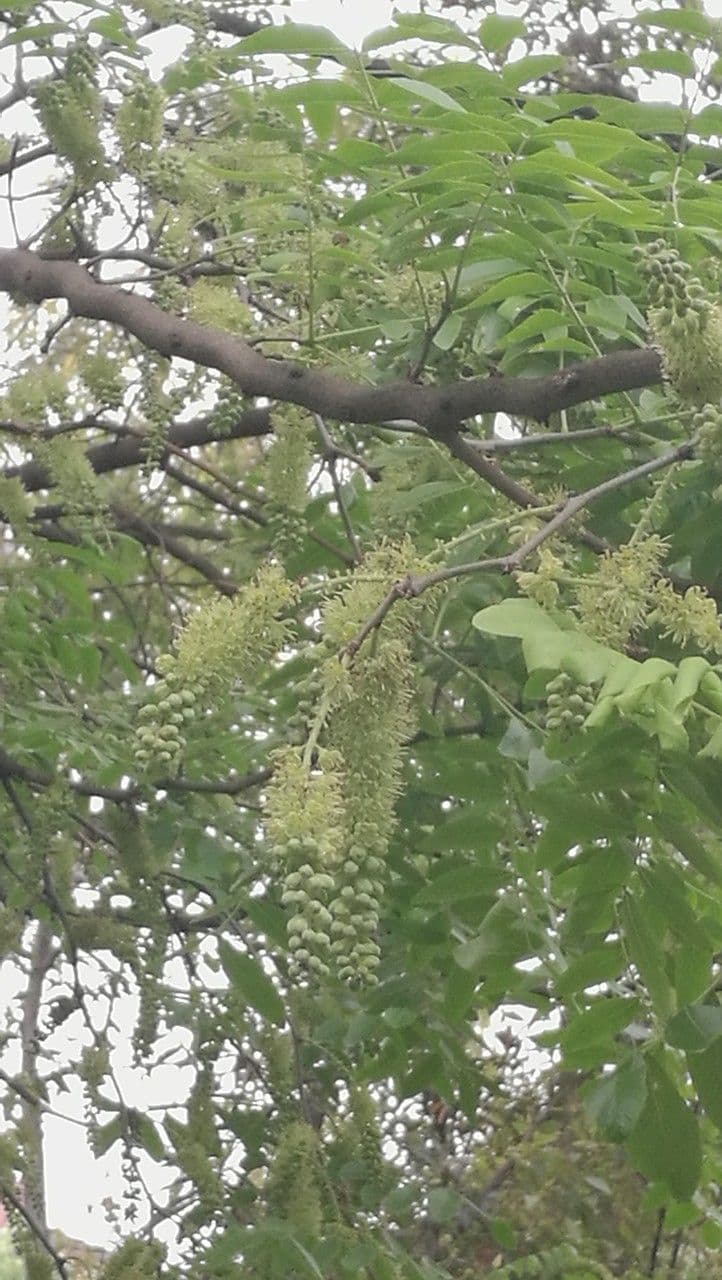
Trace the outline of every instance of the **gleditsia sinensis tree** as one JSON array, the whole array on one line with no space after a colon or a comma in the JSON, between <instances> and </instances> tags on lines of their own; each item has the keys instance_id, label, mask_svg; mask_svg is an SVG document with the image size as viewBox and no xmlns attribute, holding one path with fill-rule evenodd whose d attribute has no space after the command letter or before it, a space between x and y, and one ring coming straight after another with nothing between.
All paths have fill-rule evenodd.
<instances>
[{"instance_id":1,"label":"gleditsia sinensis tree","mask_svg":"<svg viewBox=\"0 0 722 1280\"><path fill-rule=\"evenodd\" d=\"M79 1276L44 1169L46 1115L62 1112L66 1087L82 1088L89 1148L121 1166L125 1194L109 1211L119 1245L93 1266L105 1279L273 1277L532 1277L566 1280L641 1274L713 1275L722 1234L722 1008L718 999L722 900L722 576L722 416L720 26L695 6L559 7L428 4L350 49L336 33L202 0L76 5L11 0L2 9L5 246L0 255L8 343L1 418L3 547L0 931L8 974L23 981L4 1036L0 1191L28 1277ZM144 1071L168 1082L166 1106L139 1108ZM131 1100L118 1054L131 1036L137 1081ZM675 101L659 101L658 72L675 79Z\"/></svg>"}]
</instances>

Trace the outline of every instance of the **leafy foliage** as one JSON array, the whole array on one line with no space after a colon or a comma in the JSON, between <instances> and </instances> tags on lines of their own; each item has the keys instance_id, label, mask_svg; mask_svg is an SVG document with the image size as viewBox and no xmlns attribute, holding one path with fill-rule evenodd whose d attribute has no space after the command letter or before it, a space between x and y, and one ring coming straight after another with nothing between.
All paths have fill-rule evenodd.
<instances>
[{"instance_id":1,"label":"leafy foliage","mask_svg":"<svg viewBox=\"0 0 722 1280\"><path fill-rule=\"evenodd\" d=\"M1 160L18 245L0 251L0 287L8 297L9 371L3 389L3 541L0 935L9 970L25 982L7 1031L0 1187L28 1276L79 1274L47 1224L42 1115L80 1081L92 1153L120 1157L127 1197L111 1210L119 1245L98 1271L105 1279L364 1276L388 1280L493 1274L559 1280L719 1273L721 1156L722 682L720 474L720 30L694 6L641 9L628 17L559 4L566 40L532 0L513 17L476 3L400 14L355 51L323 28L258 19L241 8L161 0L65 10L19 0L2 8L10 81L4 107L25 111ZM131 1020L135 1076L183 1064L188 1092L146 1112L133 1103L116 1061ZM639 92L660 71L679 80L678 105Z\"/></svg>"}]
</instances>

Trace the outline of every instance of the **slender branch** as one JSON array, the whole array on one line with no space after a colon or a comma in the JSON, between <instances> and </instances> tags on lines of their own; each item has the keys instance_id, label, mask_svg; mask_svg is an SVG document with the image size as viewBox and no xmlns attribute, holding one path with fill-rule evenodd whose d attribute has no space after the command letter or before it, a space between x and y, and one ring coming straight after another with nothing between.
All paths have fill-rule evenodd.
<instances>
[{"instance_id":1,"label":"slender branch","mask_svg":"<svg viewBox=\"0 0 722 1280\"><path fill-rule=\"evenodd\" d=\"M250 409L240 415L230 428L215 429L212 416L200 416L188 422L171 424L168 436L169 443L182 449L230 439L255 437L267 434L271 431L271 417L269 408ZM116 440L90 446L85 453L96 474L135 467L143 462L144 440L135 434L125 434ZM53 482L47 469L34 460L21 465L5 469L2 474L8 478L17 477L29 493L53 487ZM120 430L109 423L102 423L109 430ZM78 430L85 424L81 421L76 424ZM90 421L87 425L101 425Z\"/></svg>"},{"instance_id":2,"label":"slender branch","mask_svg":"<svg viewBox=\"0 0 722 1280\"><path fill-rule=\"evenodd\" d=\"M52 932L47 921L39 918L32 946L28 984L22 1000L21 1045L21 1076L29 1085L34 1097L23 1099L22 1108L25 1137L25 1168L23 1176L23 1202L31 1209L36 1231L44 1245L47 1234L45 1195L45 1179L42 1124L42 1111L39 1101L42 1091L37 1065L40 1048L39 1020L43 983L52 962Z\"/></svg>"},{"instance_id":3,"label":"slender branch","mask_svg":"<svg viewBox=\"0 0 722 1280\"><path fill-rule=\"evenodd\" d=\"M571 496L547 522L514 551L502 556L492 557L458 565L450 565L424 575L409 574L391 585L387 593L356 634L345 647L345 652L350 658L355 655L368 637L382 624L388 613L399 599L414 598L431 588L454 578L492 570L511 573L517 570L526 559L546 541L557 533L580 511L607 494L665 468L694 456L694 441L688 441L673 450L610 478L579 494Z\"/></svg>"},{"instance_id":4,"label":"slender branch","mask_svg":"<svg viewBox=\"0 0 722 1280\"><path fill-rule=\"evenodd\" d=\"M66 1258L56 1250L46 1229L42 1228L35 1218L34 1214L25 1206L20 1198L5 1180L0 1180L0 1199L6 1202L23 1218L32 1234L38 1241L50 1256L60 1276L65 1280L69 1277Z\"/></svg>"},{"instance_id":5,"label":"slender branch","mask_svg":"<svg viewBox=\"0 0 722 1280\"><path fill-rule=\"evenodd\" d=\"M573 443L586 439L602 437L619 437L620 431L611 426L603 425L567 432L545 432L538 434L517 436L508 438L496 437L475 441L475 446L481 454L485 454L541 448L551 445Z\"/></svg>"},{"instance_id":6,"label":"slender branch","mask_svg":"<svg viewBox=\"0 0 722 1280\"><path fill-rule=\"evenodd\" d=\"M260 767L245 774L231 776L225 779L196 779L185 777L153 779L151 786L157 790L172 792L191 792L228 795L233 796L264 783L271 775L270 768ZM97 797L122 804L143 796L147 788L137 783L115 787L98 784L88 779L63 778L65 785L76 794L91 797ZM14 778L32 787L45 788L58 782L59 774L23 764L0 747L0 778Z\"/></svg>"}]
</instances>

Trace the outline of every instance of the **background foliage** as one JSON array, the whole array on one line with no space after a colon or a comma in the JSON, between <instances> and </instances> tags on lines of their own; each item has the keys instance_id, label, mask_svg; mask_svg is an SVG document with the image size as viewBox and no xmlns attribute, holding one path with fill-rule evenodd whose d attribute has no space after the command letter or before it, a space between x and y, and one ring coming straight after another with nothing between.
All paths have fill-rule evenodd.
<instances>
[{"instance_id":1,"label":"background foliage","mask_svg":"<svg viewBox=\"0 0 722 1280\"><path fill-rule=\"evenodd\" d=\"M355 52L332 32L206 3L57 4L12 0L2 6L4 177L13 242L0 254L9 343L2 415L2 683L0 921L3 955L25 984L5 1034L0 1189L28 1277L467 1277L491 1271L510 1280L716 1273L722 1230L720 938L722 934L722 633L719 626L722 450L720 26L694 5L651 7L435 5L395 17ZM81 1080L92 1152L121 1154L126 1198L109 1209L119 1248L89 1259L47 1225L42 1123ZM184 1066L189 1093L141 1111L128 1100L113 1052L127 1040L130 1007L138 1073Z\"/></svg>"}]
</instances>

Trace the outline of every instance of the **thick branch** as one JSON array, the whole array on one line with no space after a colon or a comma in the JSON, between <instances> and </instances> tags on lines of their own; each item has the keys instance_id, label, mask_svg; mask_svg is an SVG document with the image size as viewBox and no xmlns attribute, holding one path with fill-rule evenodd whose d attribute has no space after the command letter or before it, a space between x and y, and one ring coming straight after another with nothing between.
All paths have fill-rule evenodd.
<instances>
[{"instance_id":1,"label":"thick branch","mask_svg":"<svg viewBox=\"0 0 722 1280\"><path fill-rule=\"evenodd\" d=\"M409 418L427 427L434 434L479 413L500 411L544 421L553 412L602 395L652 385L662 379L659 353L647 348L621 351L573 366L543 378L508 377L477 378L456 382L444 387L421 386L402 381L375 387L355 384L326 371L266 357L240 338L167 313L151 301L113 285L96 282L85 268L73 262L47 262L26 249L0 250L0 289L39 302L51 298L65 298L74 314L115 324L152 349L168 357L179 357L226 374L247 394L297 404L326 417L358 423L380 423L398 418Z\"/></svg>"}]
</instances>

